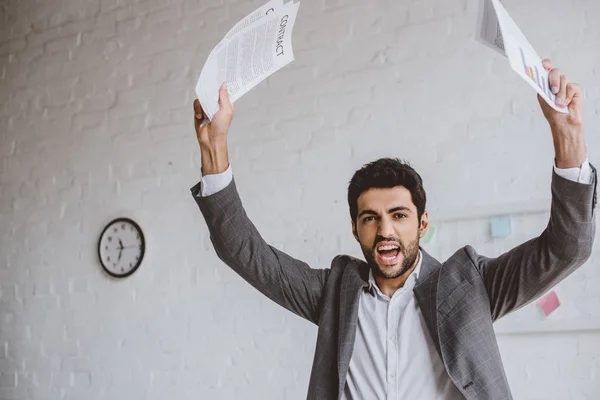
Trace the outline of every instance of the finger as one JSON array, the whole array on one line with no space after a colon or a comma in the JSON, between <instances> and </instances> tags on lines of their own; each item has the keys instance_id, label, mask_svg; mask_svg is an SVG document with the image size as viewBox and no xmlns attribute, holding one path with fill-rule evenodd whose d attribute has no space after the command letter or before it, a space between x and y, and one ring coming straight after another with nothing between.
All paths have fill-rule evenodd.
<instances>
[{"instance_id":1,"label":"finger","mask_svg":"<svg viewBox=\"0 0 600 400\"><path fill-rule=\"evenodd\" d=\"M568 83L566 89L565 107L570 105L574 97L579 93L581 93L581 89L579 85L574 83Z\"/></svg>"},{"instance_id":2,"label":"finger","mask_svg":"<svg viewBox=\"0 0 600 400\"><path fill-rule=\"evenodd\" d=\"M231 111L233 111L233 106L230 100L226 83L223 83L219 91L219 98L220 110Z\"/></svg>"},{"instance_id":3,"label":"finger","mask_svg":"<svg viewBox=\"0 0 600 400\"><path fill-rule=\"evenodd\" d=\"M556 98L555 103L560 107L564 107L565 105L565 100L567 93L567 85L570 83L566 75L561 75L560 78L560 89L558 93L556 94Z\"/></svg>"},{"instance_id":4,"label":"finger","mask_svg":"<svg viewBox=\"0 0 600 400\"><path fill-rule=\"evenodd\" d=\"M556 68L553 68L549 73L548 80L550 88L553 94L555 94L555 95L559 92L560 88L560 70Z\"/></svg>"},{"instance_id":5,"label":"finger","mask_svg":"<svg viewBox=\"0 0 600 400\"><path fill-rule=\"evenodd\" d=\"M553 69L553 64L551 59L550 58L546 58L542 60L542 64L545 69L549 71Z\"/></svg>"},{"instance_id":6,"label":"finger","mask_svg":"<svg viewBox=\"0 0 600 400\"><path fill-rule=\"evenodd\" d=\"M542 63L545 69L548 71L552 70L553 66L551 59L547 58L546 57L543 61L542 59Z\"/></svg>"},{"instance_id":7,"label":"finger","mask_svg":"<svg viewBox=\"0 0 600 400\"><path fill-rule=\"evenodd\" d=\"M203 110L198 99L195 99L194 103L193 104L195 116L195 118L201 121L205 118L205 115Z\"/></svg>"}]
</instances>

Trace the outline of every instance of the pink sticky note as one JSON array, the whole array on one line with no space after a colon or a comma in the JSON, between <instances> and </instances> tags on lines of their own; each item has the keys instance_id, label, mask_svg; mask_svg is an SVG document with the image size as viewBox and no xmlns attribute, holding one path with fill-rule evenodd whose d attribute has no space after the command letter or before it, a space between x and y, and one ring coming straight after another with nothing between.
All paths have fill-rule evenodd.
<instances>
[{"instance_id":1,"label":"pink sticky note","mask_svg":"<svg viewBox=\"0 0 600 400\"><path fill-rule=\"evenodd\" d=\"M539 300L538 303L547 317L549 315L560 306L560 302L558 297L555 291L551 291Z\"/></svg>"}]
</instances>

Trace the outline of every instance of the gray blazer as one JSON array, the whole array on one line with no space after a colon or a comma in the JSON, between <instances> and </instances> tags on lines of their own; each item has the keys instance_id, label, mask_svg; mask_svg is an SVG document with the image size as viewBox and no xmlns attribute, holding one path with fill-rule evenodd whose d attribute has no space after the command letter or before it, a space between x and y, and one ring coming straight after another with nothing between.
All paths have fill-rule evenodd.
<instances>
[{"instance_id":1,"label":"gray blazer","mask_svg":"<svg viewBox=\"0 0 600 400\"><path fill-rule=\"evenodd\" d=\"M492 325L494 321L536 299L582 265L590 256L595 232L596 170L593 166L593 184L587 185L564 179L553 172L551 188L552 196L550 222L541 235L495 258L482 257L470 246L463 247L442 264L423 251L423 265L414 292L430 333L451 380L467 399L512 399ZM200 197L200 183L190 189L206 221L218 257L255 288L281 306L318 325L318 334L307 399L339 399L343 391L355 340L360 291L368 285L369 266L363 261L346 255L339 255L334 258L329 269L314 269L267 244L246 215L233 180L225 189L207 197Z\"/></svg>"}]
</instances>

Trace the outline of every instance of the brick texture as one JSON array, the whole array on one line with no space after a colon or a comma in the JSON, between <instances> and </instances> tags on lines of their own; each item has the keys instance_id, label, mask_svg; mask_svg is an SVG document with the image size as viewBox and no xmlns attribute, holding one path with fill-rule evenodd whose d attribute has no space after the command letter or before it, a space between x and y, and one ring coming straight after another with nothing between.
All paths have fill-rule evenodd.
<instances>
[{"instance_id":1,"label":"brick texture","mask_svg":"<svg viewBox=\"0 0 600 400\"><path fill-rule=\"evenodd\" d=\"M220 263L210 245L207 229L187 190L199 180L200 159L192 122L194 87L206 56L230 27L264 0L44 0L1 0L0 15L0 399L305 399L317 328L272 304ZM424 178L432 221L469 209L548 201L553 151L550 134L533 92L510 70L507 61L474 40L478 0L303 0L294 32L295 61L236 103L236 116L230 134L231 163L248 212L268 242L316 267L328 267L332 257L338 253L361 254L351 235L345 190L352 173L364 163L385 155L408 159ZM596 0L504 0L509 11L541 55L552 57L562 70L586 88L587 145L592 163L600 155L600 51L600 3ZM600 330L500 336L500 343L516 399L600 399ZM147 255L138 272L124 280L114 280L103 274L96 257L97 238L106 223L122 215L139 221L147 237ZM467 221L457 227L456 238L467 237L471 227ZM500 244L488 246L490 256L503 250Z\"/></svg>"}]
</instances>

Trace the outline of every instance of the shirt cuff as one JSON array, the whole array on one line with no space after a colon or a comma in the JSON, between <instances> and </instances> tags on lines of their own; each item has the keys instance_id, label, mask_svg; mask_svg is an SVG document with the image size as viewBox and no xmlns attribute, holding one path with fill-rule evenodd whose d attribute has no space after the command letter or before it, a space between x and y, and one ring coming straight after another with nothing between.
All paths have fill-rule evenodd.
<instances>
[{"instance_id":1,"label":"shirt cuff","mask_svg":"<svg viewBox=\"0 0 600 400\"><path fill-rule=\"evenodd\" d=\"M588 184L592 184L592 171L587 157L582 164L580 168L574 167L576 168L558 169L554 164L554 170L556 174L566 179L580 183Z\"/></svg>"},{"instance_id":2,"label":"shirt cuff","mask_svg":"<svg viewBox=\"0 0 600 400\"><path fill-rule=\"evenodd\" d=\"M206 197L216 193L222 190L228 186L231 182L233 178L231 166L230 163L228 167L224 172L217 174L212 174L206 175L201 178L200 186L201 188L200 192L202 197Z\"/></svg>"}]
</instances>

